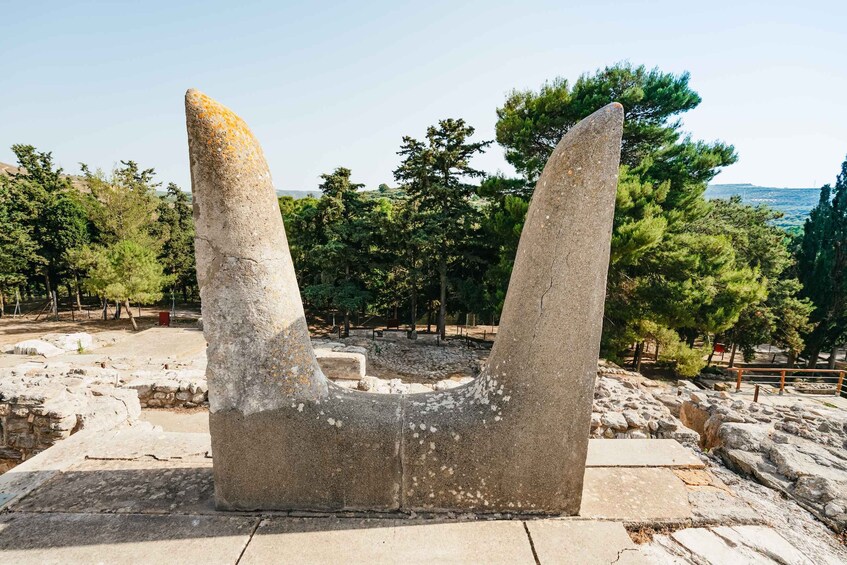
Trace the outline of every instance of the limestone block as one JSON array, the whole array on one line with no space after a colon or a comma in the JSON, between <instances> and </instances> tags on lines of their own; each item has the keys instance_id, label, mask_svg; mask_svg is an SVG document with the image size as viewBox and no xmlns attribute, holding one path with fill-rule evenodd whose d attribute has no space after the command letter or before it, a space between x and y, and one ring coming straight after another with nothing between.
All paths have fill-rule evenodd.
<instances>
[{"instance_id":1,"label":"limestone block","mask_svg":"<svg viewBox=\"0 0 847 565\"><path fill-rule=\"evenodd\" d=\"M19 355L40 355L49 358L65 354L66 351L48 342L36 339L27 340L14 344L14 354Z\"/></svg>"},{"instance_id":2,"label":"limestone block","mask_svg":"<svg viewBox=\"0 0 847 565\"><path fill-rule=\"evenodd\" d=\"M351 352L333 351L321 349L315 349L315 356L321 369L326 376L331 379L346 379L360 381L366 374L366 358L364 354Z\"/></svg>"}]
</instances>

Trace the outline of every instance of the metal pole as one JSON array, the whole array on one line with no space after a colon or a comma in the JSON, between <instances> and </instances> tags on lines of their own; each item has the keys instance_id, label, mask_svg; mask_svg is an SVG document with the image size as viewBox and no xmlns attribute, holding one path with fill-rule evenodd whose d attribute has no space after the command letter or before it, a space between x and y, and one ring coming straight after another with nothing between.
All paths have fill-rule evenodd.
<instances>
[{"instance_id":1,"label":"metal pole","mask_svg":"<svg viewBox=\"0 0 847 565\"><path fill-rule=\"evenodd\" d=\"M784 391L785 386L786 372L787 371L783 370L780 375L780 385L779 394L782 395Z\"/></svg>"},{"instance_id":2,"label":"metal pole","mask_svg":"<svg viewBox=\"0 0 847 565\"><path fill-rule=\"evenodd\" d=\"M836 389L836 396L841 396L842 387L843 385L844 375L844 371L839 371L839 375L837 384Z\"/></svg>"},{"instance_id":3,"label":"metal pole","mask_svg":"<svg viewBox=\"0 0 847 565\"><path fill-rule=\"evenodd\" d=\"M743 369L739 368L737 371L736 392L740 391L741 387Z\"/></svg>"},{"instance_id":4,"label":"metal pole","mask_svg":"<svg viewBox=\"0 0 847 565\"><path fill-rule=\"evenodd\" d=\"M758 399L760 387L757 383L755 386L755 388L753 402L758 402Z\"/></svg>"}]
</instances>

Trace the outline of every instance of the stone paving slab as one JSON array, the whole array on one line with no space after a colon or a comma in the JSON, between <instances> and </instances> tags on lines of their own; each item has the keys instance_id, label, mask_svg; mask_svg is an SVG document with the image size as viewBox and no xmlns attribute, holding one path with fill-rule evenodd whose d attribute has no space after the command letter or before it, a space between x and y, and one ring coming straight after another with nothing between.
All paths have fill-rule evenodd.
<instances>
[{"instance_id":1,"label":"stone paving slab","mask_svg":"<svg viewBox=\"0 0 847 565\"><path fill-rule=\"evenodd\" d=\"M199 459L194 461L175 461L86 460L75 465L55 476L15 505L15 511L50 512L174 514L205 514L214 513L214 489L211 460Z\"/></svg>"},{"instance_id":2,"label":"stone paving slab","mask_svg":"<svg viewBox=\"0 0 847 565\"><path fill-rule=\"evenodd\" d=\"M566 519L531 520L525 523L532 540L539 562L543 564L581 565L592 563L611 563L624 564L649 563L639 554L639 550L628 534L621 522L610 522Z\"/></svg>"},{"instance_id":3,"label":"stone paving slab","mask_svg":"<svg viewBox=\"0 0 847 565\"><path fill-rule=\"evenodd\" d=\"M315 564L422 564L485 564L534 565L535 561L523 523L518 521L436 522L422 524L420 521L367 519L307 519L280 518L263 520L238 565L252 565L279 562L283 555L286 562L302 565Z\"/></svg>"},{"instance_id":4,"label":"stone paving slab","mask_svg":"<svg viewBox=\"0 0 847 565\"><path fill-rule=\"evenodd\" d=\"M89 459L111 459L134 460L142 458L153 458L158 460L183 459L195 457L211 456L210 434L206 433L168 432L159 432L146 429L125 429L120 431L108 441L104 441L88 450L85 456Z\"/></svg>"},{"instance_id":5,"label":"stone paving slab","mask_svg":"<svg viewBox=\"0 0 847 565\"><path fill-rule=\"evenodd\" d=\"M588 518L611 519L632 522L672 521L691 519L692 514L688 499L688 492L683 482L669 468L586 468L580 517Z\"/></svg>"},{"instance_id":6,"label":"stone paving slab","mask_svg":"<svg viewBox=\"0 0 847 565\"><path fill-rule=\"evenodd\" d=\"M113 430L109 431L85 430L73 435L23 463L0 475L0 510L7 508L60 472L83 458L88 450L114 436L117 432Z\"/></svg>"},{"instance_id":7,"label":"stone paving slab","mask_svg":"<svg viewBox=\"0 0 847 565\"><path fill-rule=\"evenodd\" d=\"M696 456L692 450L683 446L677 441L673 439L629 439L623 440L593 439L589 441L586 467L645 467L704 468L705 464Z\"/></svg>"},{"instance_id":8,"label":"stone paving slab","mask_svg":"<svg viewBox=\"0 0 847 565\"><path fill-rule=\"evenodd\" d=\"M168 516L14 513L0 515L0 562L18 565L40 564L108 563L112 565L146 563L235 564L247 543L259 519L245 517L172 515ZM279 561L282 556L277 555L273 561Z\"/></svg>"}]
</instances>

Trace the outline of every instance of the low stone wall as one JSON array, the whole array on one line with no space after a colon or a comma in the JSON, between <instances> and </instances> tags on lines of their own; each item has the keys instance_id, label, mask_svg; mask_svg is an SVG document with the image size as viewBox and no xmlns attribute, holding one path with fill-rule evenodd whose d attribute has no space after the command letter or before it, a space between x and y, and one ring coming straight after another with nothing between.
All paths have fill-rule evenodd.
<instances>
[{"instance_id":1,"label":"low stone wall","mask_svg":"<svg viewBox=\"0 0 847 565\"><path fill-rule=\"evenodd\" d=\"M140 405L134 391L113 387L114 376L93 371L89 374L79 368L70 373L67 367L49 368L24 366L0 371L0 472L6 471L82 429L106 429L127 421L135 421L140 413Z\"/></svg>"},{"instance_id":2,"label":"low stone wall","mask_svg":"<svg viewBox=\"0 0 847 565\"><path fill-rule=\"evenodd\" d=\"M208 402L208 389L204 371L198 370L172 370L174 371L154 372L145 371L133 373L122 386L135 391L142 408L193 408Z\"/></svg>"}]
</instances>

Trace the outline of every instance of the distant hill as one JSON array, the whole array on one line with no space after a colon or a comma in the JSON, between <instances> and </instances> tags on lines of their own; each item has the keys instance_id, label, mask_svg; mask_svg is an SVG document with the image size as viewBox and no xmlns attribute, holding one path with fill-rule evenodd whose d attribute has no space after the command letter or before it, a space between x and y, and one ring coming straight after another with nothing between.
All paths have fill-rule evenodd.
<instances>
[{"instance_id":1,"label":"distant hill","mask_svg":"<svg viewBox=\"0 0 847 565\"><path fill-rule=\"evenodd\" d=\"M12 175L20 171L18 167L4 163L0 162L0 173L5 174Z\"/></svg>"},{"instance_id":2,"label":"distant hill","mask_svg":"<svg viewBox=\"0 0 847 565\"><path fill-rule=\"evenodd\" d=\"M276 190L277 197L286 196L290 196L296 200L310 196L316 198L320 198L320 191L316 190L308 191L310 190Z\"/></svg>"},{"instance_id":3,"label":"distant hill","mask_svg":"<svg viewBox=\"0 0 847 565\"><path fill-rule=\"evenodd\" d=\"M713 184L708 186L704 196L708 199L727 199L734 195L738 195L744 203L751 205L763 204L784 214L775 224L786 229L790 229L802 226L811 209L817 204L820 192L819 188L787 188L765 187L748 184Z\"/></svg>"}]
</instances>

